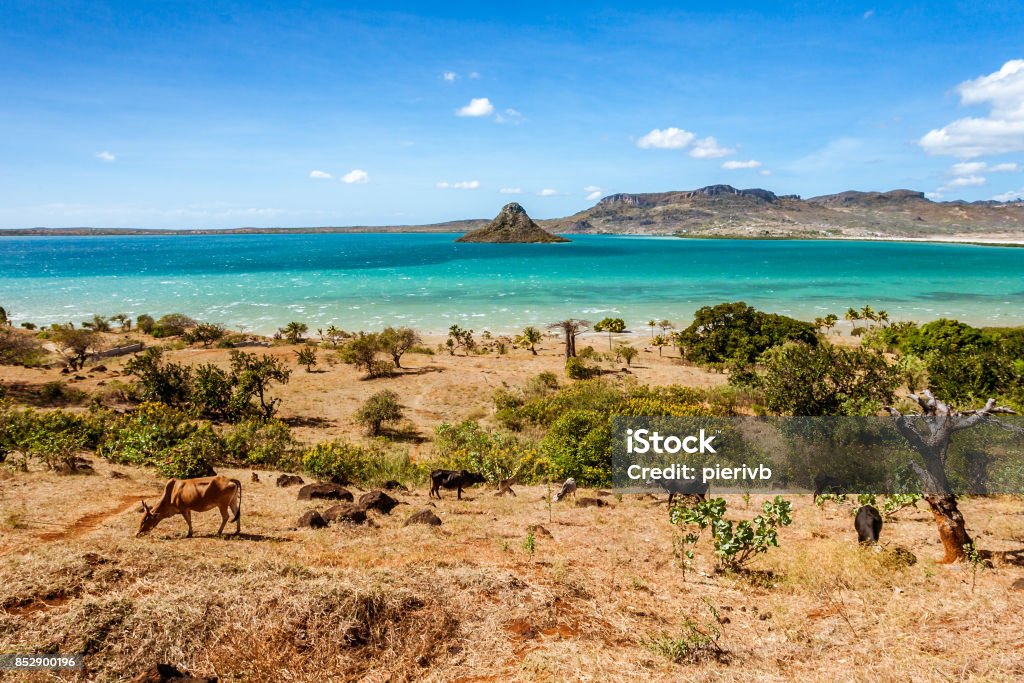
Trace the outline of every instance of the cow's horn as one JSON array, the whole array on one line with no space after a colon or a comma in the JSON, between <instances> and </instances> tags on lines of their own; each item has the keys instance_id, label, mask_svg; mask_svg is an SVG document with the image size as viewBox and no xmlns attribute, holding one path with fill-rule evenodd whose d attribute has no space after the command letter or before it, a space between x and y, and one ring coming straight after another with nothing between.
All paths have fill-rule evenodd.
<instances>
[{"instance_id":1,"label":"cow's horn","mask_svg":"<svg viewBox=\"0 0 1024 683\"><path fill-rule=\"evenodd\" d=\"M151 513L151 511L149 507L146 503L144 499L141 501L144 508L147 513Z\"/></svg>"}]
</instances>

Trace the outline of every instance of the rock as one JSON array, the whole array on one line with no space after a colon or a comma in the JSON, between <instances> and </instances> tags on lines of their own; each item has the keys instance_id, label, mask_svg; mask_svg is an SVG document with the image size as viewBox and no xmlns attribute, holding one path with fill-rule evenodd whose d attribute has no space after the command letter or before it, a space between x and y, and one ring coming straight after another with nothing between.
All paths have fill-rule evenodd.
<instances>
[{"instance_id":1,"label":"rock","mask_svg":"<svg viewBox=\"0 0 1024 683\"><path fill-rule=\"evenodd\" d=\"M111 470L108 474L109 477L113 479L129 479L128 475L125 474L117 470Z\"/></svg>"},{"instance_id":2,"label":"rock","mask_svg":"<svg viewBox=\"0 0 1024 683\"><path fill-rule=\"evenodd\" d=\"M500 243L546 243L569 242L570 240L548 232L536 224L527 214L523 207L517 203L513 202L506 205L488 226L469 232L458 238L455 242Z\"/></svg>"},{"instance_id":3,"label":"rock","mask_svg":"<svg viewBox=\"0 0 1024 683\"><path fill-rule=\"evenodd\" d=\"M360 524L366 521L366 510L360 506L350 503L342 503L329 508L323 513L322 517L326 522L333 523L343 523Z\"/></svg>"},{"instance_id":4,"label":"rock","mask_svg":"<svg viewBox=\"0 0 1024 683\"><path fill-rule=\"evenodd\" d=\"M303 480L299 475L282 474L277 477L276 484L279 487L285 487L304 484Z\"/></svg>"},{"instance_id":5,"label":"rock","mask_svg":"<svg viewBox=\"0 0 1024 683\"><path fill-rule=\"evenodd\" d=\"M170 664L158 663L131 679L131 683L165 683L169 681L173 681L177 683L217 683L217 677L194 677L186 672L183 672Z\"/></svg>"},{"instance_id":6,"label":"rock","mask_svg":"<svg viewBox=\"0 0 1024 683\"><path fill-rule=\"evenodd\" d=\"M331 483L314 483L303 486L298 493L298 500L313 500L317 499L330 500L343 500L351 502L354 498L352 493L340 485Z\"/></svg>"},{"instance_id":7,"label":"rock","mask_svg":"<svg viewBox=\"0 0 1024 683\"><path fill-rule=\"evenodd\" d=\"M604 507L610 505L606 501L596 498L585 497L583 498L579 498L576 502L576 507Z\"/></svg>"},{"instance_id":8,"label":"rock","mask_svg":"<svg viewBox=\"0 0 1024 683\"><path fill-rule=\"evenodd\" d=\"M328 483L334 484L342 486L346 486L350 484L349 480L336 474L334 474L328 479Z\"/></svg>"},{"instance_id":9,"label":"rock","mask_svg":"<svg viewBox=\"0 0 1024 683\"><path fill-rule=\"evenodd\" d=\"M108 368L104 365L101 365L103 364L92 367L89 371L90 372L107 372Z\"/></svg>"},{"instance_id":10,"label":"rock","mask_svg":"<svg viewBox=\"0 0 1024 683\"><path fill-rule=\"evenodd\" d=\"M398 501L385 493L381 491L371 491L361 495L357 504L365 510L375 509L384 514L389 514L394 507L398 505Z\"/></svg>"},{"instance_id":11,"label":"rock","mask_svg":"<svg viewBox=\"0 0 1024 683\"><path fill-rule=\"evenodd\" d=\"M254 483L259 483L260 481L259 476L257 472L253 471L252 473L251 471L251 481Z\"/></svg>"},{"instance_id":12,"label":"rock","mask_svg":"<svg viewBox=\"0 0 1024 683\"><path fill-rule=\"evenodd\" d=\"M534 524L527 527L528 532L532 533L536 537L553 538L552 534L543 526L538 524Z\"/></svg>"},{"instance_id":13,"label":"rock","mask_svg":"<svg viewBox=\"0 0 1024 683\"><path fill-rule=\"evenodd\" d=\"M430 509L422 509L411 515L406 521L404 526L408 526L414 524L425 524L434 526L438 526L442 524L442 522Z\"/></svg>"},{"instance_id":14,"label":"rock","mask_svg":"<svg viewBox=\"0 0 1024 683\"><path fill-rule=\"evenodd\" d=\"M917 563L917 558L910 550L903 546L899 545L891 545L883 550L880 556L880 561L884 566L894 569L909 567Z\"/></svg>"},{"instance_id":15,"label":"rock","mask_svg":"<svg viewBox=\"0 0 1024 683\"><path fill-rule=\"evenodd\" d=\"M408 492L408 488L399 482L395 480L388 480L383 483L382 488L388 491L396 491Z\"/></svg>"},{"instance_id":16,"label":"rock","mask_svg":"<svg viewBox=\"0 0 1024 683\"><path fill-rule=\"evenodd\" d=\"M328 523L317 510L308 510L299 517L296 525L301 528L306 527L318 529L327 527Z\"/></svg>"}]
</instances>

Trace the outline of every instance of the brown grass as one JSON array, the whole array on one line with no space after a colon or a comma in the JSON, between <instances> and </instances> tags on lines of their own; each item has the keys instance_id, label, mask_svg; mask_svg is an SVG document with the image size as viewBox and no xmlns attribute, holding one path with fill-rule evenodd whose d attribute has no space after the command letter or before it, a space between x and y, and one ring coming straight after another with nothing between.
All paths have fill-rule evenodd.
<instances>
[{"instance_id":1,"label":"brown grass","mask_svg":"<svg viewBox=\"0 0 1024 683\"><path fill-rule=\"evenodd\" d=\"M182 519L167 519L148 537L134 538L139 516L136 493L158 497L162 483L146 470L120 467L131 479L110 479L108 465L98 461L96 475L70 477L35 471L0 480L0 517L18 512L21 524L4 530L0 544L0 641L9 652L88 652L86 680L119 680L160 661L226 681L423 680L691 680L1007 681L1024 677L1020 616L1024 594L1007 588L1024 570L1011 559L1024 545L1024 523L1019 501L1000 498L966 499L962 506L981 547L993 553L995 567L982 570L972 593L970 572L943 567L932 561L942 553L929 514L912 510L883 529L883 545L907 547L919 560L912 567L892 560L891 553L858 548L848 509L816 509L805 496L795 496L794 525L781 531L781 546L758 560L751 576L717 574L706 547L699 548L696 566L684 575L672 553L672 534L663 502L628 496L598 510L556 504L549 518L544 487L517 487L518 498L496 497L491 489L472 488L461 503L449 495L435 505L442 527L402 526L408 514L429 504L425 489L397 495L404 505L364 526L298 530L290 528L307 505L271 483L249 483L243 471L224 471L244 480L243 536L212 537L220 518L213 512L195 516L197 538L185 539ZM685 618L704 623L710 615L705 600L718 610L725 658L675 665L646 646L653 638L680 633ZM729 498L732 517L750 517L761 501L755 496L748 510L739 496ZM530 555L523 544L530 525L542 525L552 537L535 531L536 552ZM48 680L39 673L15 680Z\"/></svg>"}]
</instances>

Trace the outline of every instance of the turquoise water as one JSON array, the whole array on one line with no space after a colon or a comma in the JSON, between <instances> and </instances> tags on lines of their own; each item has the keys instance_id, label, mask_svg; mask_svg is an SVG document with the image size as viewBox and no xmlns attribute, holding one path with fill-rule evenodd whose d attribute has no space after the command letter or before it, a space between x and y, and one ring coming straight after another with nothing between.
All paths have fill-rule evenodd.
<instances>
[{"instance_id":1,"label":"turquoise water","mask_svg":"<svg viewBox=\"0 0 1024 683\"><path fill-rule=\"evenodd\" d=\"M376 329L388 324L406 324L428 332L441 331L455 323L480 331L505 332L569 317L623 317L633 329L644 329L651 317L683 322L701 305L743 300L760 308L807 319L868 304L888 311L893 319L927 320L949 316L976 324L1024 324L1024 249L939 244L827 241L758 241L596 236L575 236L570 244L540 245L455 244L451 234L329 234L325 235L265 235L0 238L0 303L19 321L43 323L84 320L93 314L180 312L254 332L270 332L291 320L304 321L314 330L332 323L344 329Z\"/></svg>"}]
</instances>

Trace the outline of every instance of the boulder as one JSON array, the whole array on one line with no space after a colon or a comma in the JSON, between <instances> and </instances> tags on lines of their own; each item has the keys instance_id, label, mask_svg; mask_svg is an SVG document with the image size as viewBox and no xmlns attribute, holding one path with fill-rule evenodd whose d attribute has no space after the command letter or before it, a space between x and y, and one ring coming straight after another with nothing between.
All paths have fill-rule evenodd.
<instances>
[{"instance_id":1,"label":"boulder","mask_svg":"<svg viewBox=\"0 0 1024 683\"><path fill-rule=\"evenodd\" d=\"M306 527L316 529L325 528L328 524L317 510L308 510L299 517L296 525L300 528Z\"/></svg>"},{"instance_id":2,"label":"boulder","mask_svg":"<svg viewBox=\"0 0 1024 683\"><path fill-rule=\"evenodd\" d=\"M285 487L304 484L303 480L299 475L286 474L282 474L277 477L276 484L279 487Z\"/></svg>"},{"instance_id":3,"label":"boulder","mask_svg":"<svg viewBox=\"0 0 1024 683\"><path fill-rule=\"evenodd\" d=\"M337 484L327 483L314 483L303 486L298 493L298 500L317 500L315 499L353 501L354 497L352 493L343 487Z\"/></svg>"},{"instance_id":4,"label":"boulder","mask_svg":"<svg viewBox=\"0 0 1024 683\"><path fill-rule=\"evenodd\" d=\"M376 490L362 494L357 504L365 510L374 509L384 514L389 514L394 507L398 505L398 501L385 493Z\"/></svg>"},{"instance_id":5,"label":"boulder","mask_svg":"<svg viewBox=\"0 0 1024 683\"><path fill-rule=\"evenodd\" d=\"M534 524L527 527L528 532L532 533L535 537L548 538L553 538L552 534L543 526L538 524Z\"/></svg>"},{"instance_id":6,"label":"boulder","mask_svg":"<svg viewBox=\"0 0 1024 683\"><path fill-rule=\"evenodd\" d=\"M366 521L366 510L359 506L351 503L342 503L329 508L322 514L322 518L327 522L332 523L343 523L360 524Z\"/></svg>"},{"instance_id":7,"label":"boulder","mask_svg":"<svg viewBox=\"0 0 1024 683\"><path fill-rule=\"evenodd\" d=\"M399 482L395 480L388 480L383 483L382 488L387 491L396 491L408 492L408 488Z\"/></svg>"},{"instance_id":8,"label":"boulder","mask_svg":"<svg viewBox=\"0 0 1024 683\"><path fill-rule=\"evenodd\" d=\"M609 503L599 498L586 497L580 498L576 501L576 507L602 507L609 506Z\"/></svg>"},{"instance_id":9,"label":"boulder","mask_svg":"<svg viewBox=\"0 0 1024 683\"><path fill-rule=\"evenodd\" d=\"M1024 578L1017 578L1010 586L1010 590L1024 592Z\"/></svg>"},{"instance_id":10,"label":"boulder","mask_svg":"<svg viewBox=\"0 0 1024 683\"><path fill-rule=\"evenodd\" d=\"M434 526L438 526L442 524L442 522L430 509L421 509L409 517L403 525L408 526L412 524L425 524Z\"/></svg>"}]
</instances>

